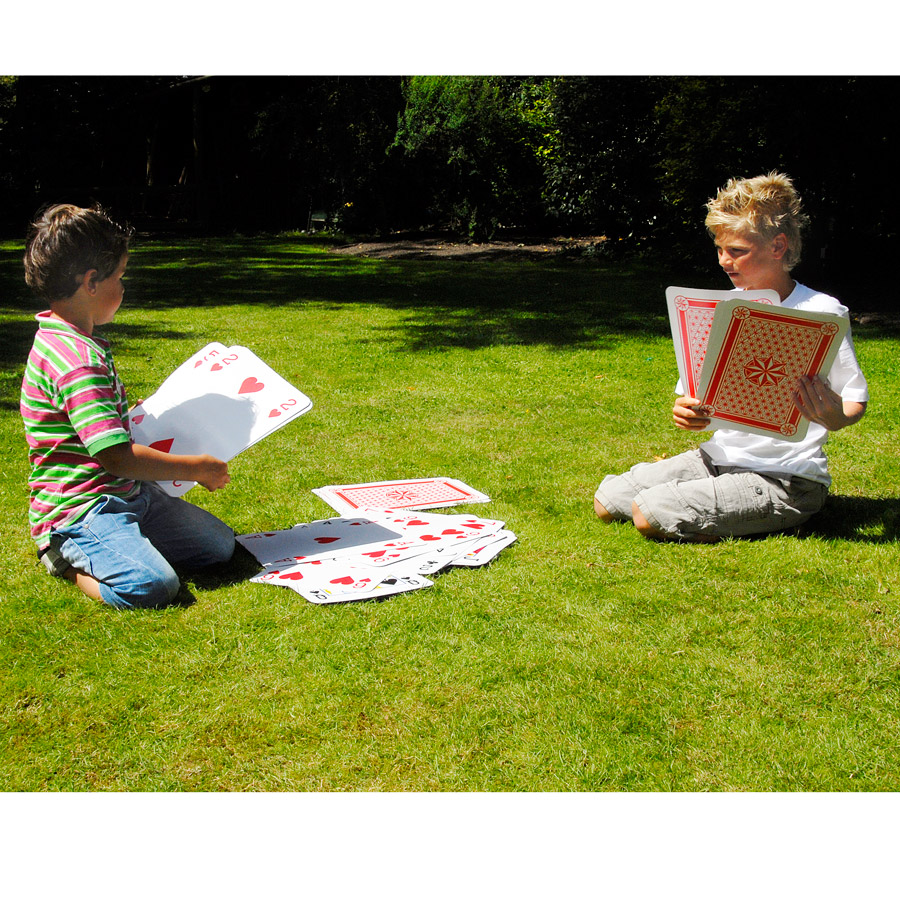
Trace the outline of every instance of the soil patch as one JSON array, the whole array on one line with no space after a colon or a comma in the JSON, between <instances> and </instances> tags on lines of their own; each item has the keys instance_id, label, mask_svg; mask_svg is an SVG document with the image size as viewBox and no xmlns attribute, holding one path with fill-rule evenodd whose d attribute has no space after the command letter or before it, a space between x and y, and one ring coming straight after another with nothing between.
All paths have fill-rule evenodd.
<instances>
[{"instance_id":1,"label":"soil patch","mask_svg":"<svg viewBox=\"0 0 900 900\"><path fill-rule=\"evenodd\" d=\"M481 260L493 258L518 259L527 259L574 252L579 252L596 247L606 240L601 236L593 236L573 238L560 237L545 239L524 238L494 240L480 243L458 241L450 237L436 236L425 237L415 236L399 236L383 240L366 240L330 248L337 254L375 258L432 259L458 259Z\"/></svg>"}]
</instances>

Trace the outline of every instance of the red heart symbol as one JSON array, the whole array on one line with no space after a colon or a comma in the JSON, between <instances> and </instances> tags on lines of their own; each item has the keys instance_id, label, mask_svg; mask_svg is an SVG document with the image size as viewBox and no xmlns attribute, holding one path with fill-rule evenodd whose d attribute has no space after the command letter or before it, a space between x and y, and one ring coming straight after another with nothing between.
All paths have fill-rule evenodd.
<instances>
[{"instance_id":1,"label":"red heart symbol","mask_svg":"<svg viewBox=\"0 0 900 900\"><path fill-rule=\"evenodd\" d=\"M174 438L155 441L149 445L151 448L159 450L165 453L169 452L174 442Z\"/></svg>"},{"instance_id":2,"label":"red heart symbol","mask_svg":"<svg viewBox=\"0 0 900 900\"><path fill-rule=\"evenodd\" d=\"M438 536L430 535L422 535L420 540L427 541L436 541L442 539Z\"/></svg>"},{"instance_id":3,"label":"red heart symbol","mask_svg":"<svg viewBox=\"0 0 900 900\"><path fill-rule=\"evenodd\" d=\"M460 535L464 534L464 532L454 529L445 529L441 534L448 535Z\"/></svg>"},{"instance_id":4,"label":"red heart symbol","mask_svg":"<svg viewBox=\"0 0 900 900\"><path fill-rule=\"evenodd\" d=\"M222 366L218 363L214 363L211 367L211 371L218 371L222 369Z\"/></svg>"},{"instance_id":5,"label":"red heart symbol","mask_svg":"<svg viewBox=\"0 0 900 900\"><path fill-rule=\"evenodd\" d=\"M314 539L316 543L325 544L340 540L340 538L336 537L318 537Z\"/></svg>"},{"instance_id":6,"label":"red heart symbol","mask_svg":"<svg viewBox=\"0 0 900 900\"><path fill-rule=\"evenodd\" d=\"M145 414L141 414L137 415L132 418L132 423L137 424L139 424L145 418Z\"/></svg>"},{"instance_id":7,"label":"red heart symbol","mask_svg":"<svg viewBox=\"0 0 900 900\"><path fill-rule=\"evenodd\" d=\"M332 579L330 583L335 584L346 584L344 585L352 584L354 581L353 577L349 576L345 576L337 579Z\"/></svg>"},{"instance_id":8,"label":"red heart symbol","mask_svg":"<svg viewBox=\"0 0 900 900\"><path fill-rule=\"evenodd\" d=\"M384 555L386 551L382 550L378 551L368 552L361 555L369 556L374 559L380 557Z\"/></svg>"},{"instance_id":9,"label":"red heart symbol","mask_svg":"<svg viewBox=\"0 0 900 900\"><path fill-rule=\"evenodd\" d=\"M428 523L424 521L415 519L408 522L405 524L412 526L427 525Z\"/></svg>"},{"instance_id":10,"label":"red heart symbol","mask_svg":"<svg viewBox=\"0 0 900 900\"><path fill-rule=\"evenodd\" d=\"M302 580L303 576L301 572L291 572L278 576L282 580Z\"/></svg>"},{"instance_id":11,"label":"red heart symbol","mask_svg":"<svg viewBox=\"0 0 900 900\"><path fill-rule=\"evenodd\" d=\"M281 415L281 413L278 409L274 409L270 411L269 415L270 419L272 417L276 417Z\"/></svg>"},{"instance_id":12,"label":"red heart symbol","mask_svg":"<svg viewBox=\"0 0 900 900\"><path fill-rule=\"evenodd\" d=\"M254 377L247 377L241 385L238 391L239 394L248 393L260 392L266 386Z\"/></svg>"}]
</instances>

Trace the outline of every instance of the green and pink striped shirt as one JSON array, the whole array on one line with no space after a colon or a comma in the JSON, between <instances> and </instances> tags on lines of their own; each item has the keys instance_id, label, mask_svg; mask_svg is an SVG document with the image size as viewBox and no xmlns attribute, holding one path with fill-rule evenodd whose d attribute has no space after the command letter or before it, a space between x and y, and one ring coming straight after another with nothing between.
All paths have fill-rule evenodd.
<instances>
[{"instance_id":1,"label":"green and pink striped shirt","mask_svg":"<svg viewBox=\"0 0 900 900\"><path fill-rule=\"evenodd\" d=\"M130 498L138 492L140 483L111 475L95 457L96 453L114 445L130 441L125 389L117 374L108 341L91 336L43 311L37 318L39 328L26 364L20 402L31 466L29 518L32 536L41 551L48 546L50 529L79 520L104 494Z\"/></svg>"}]
</instances>

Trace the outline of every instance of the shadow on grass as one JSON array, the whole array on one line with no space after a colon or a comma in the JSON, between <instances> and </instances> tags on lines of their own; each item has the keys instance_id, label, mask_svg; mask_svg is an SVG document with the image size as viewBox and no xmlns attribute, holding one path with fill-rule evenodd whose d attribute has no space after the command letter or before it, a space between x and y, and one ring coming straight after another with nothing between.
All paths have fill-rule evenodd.
<instances>
[{"instance_id":1,"label":"shadow on grass","mask_svg":"<svg viewBox=\"0 0 900 900\"><path fill-rule=\"evenodd\" d=\"M179 593L165 608L189 608L199 601L193 590L204 592L212 591L244 582L260 571L260 566L253 556L240 545L236 545L235 552L230 561L223 565L181 574L182 581Z\"/></svg>"},{"instance_id":2,"label":"shadow on grass","mask_svg":"<svg viewBox=\"0 0 900 900\"><path fill-rule=\"evenodd\" d=\"M801 528L800 537L819 537L878 544L900 542L900 498L875 498L829 495L824 508Z\"/></svg>"},{"instance_id":3,"label":"shadow on grass","mask_svg":"<svg viewBox=\"0 0 900 900\"><path fill-rule=\"evenodd\" d=\"M189 577L191 584L201 591L210 591L244 582L261 571L261 567L255 558L241 545L237 543L234 554L228 563L192 573Z\"/></svg>"},{"instance_id":4,"label":"shadow on grass","mask_svg":"<svg viewBox=\"0 0 900 900\"><path fill-rule=\"evenodd\" d=\"M388 341L401 351L432 352L458 348L475 350L500 345L531 345L560 349L610 349L632 334L665 339L670 333L664 295L666 285L689 282L697 287L724 287L712 266L707 277L679 276L665 260L651 269L621 262L560 256L532 259L501 257L454 259L373 259L338 254L307 238L279 237L191 239L173 243L142 241L135 246L127 278L125 308L159 311L210 308L228 315L228 308L247 305L267 307L287 325L310 304L333 310L356 304L381 306L404 313L395 323L372 333L371 340ZM0 370L22 367L34 333L33 307L22 279L21 248L7 243L0 247L0 301L9 320L0 334ZM108 328L110 336L122 338L182 337L180 332L145 329L119 321ZM863 336L873 339L896 337L892 324L880 321L858 327Z\"/></svg>"},{"instance_id":5,"label":"shadow on grass","mask_svg":"<svg viewBox=\"0 0 900 900\"><path fill-rule=\"evenodd\" d=\"M246 304L270 306L274 314L287 319L309 303L338 309L350 304L378 305L409 313L379 336L399 344L398 349L432 351L453 348L477 349L498 344L534 344L564 349L615 343L617 337L636 332L657 336L669 334L663 283L656 274L639 273L626 264L561 258L531 260L490 258L470 260L426 259L376 260L329 253L323 246L285 237L265 239L195 240L172 245L150 242L135 248L127 277L125 306L155 311L190 308L223 308ZM0 247L0 299L12 319L0 345L0 367L20 366L28 351L34 330L32 303L22 285L20 249ZM132 327L117 323L109 332L128 338Z\"/></svg>"}]
</instances>

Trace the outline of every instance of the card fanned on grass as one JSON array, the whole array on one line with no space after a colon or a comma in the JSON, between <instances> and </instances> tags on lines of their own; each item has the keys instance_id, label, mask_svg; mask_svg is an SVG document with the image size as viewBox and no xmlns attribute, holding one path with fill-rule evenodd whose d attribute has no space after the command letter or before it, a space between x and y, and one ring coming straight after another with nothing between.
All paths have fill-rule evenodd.
<instances>
[{"instance_id":1,"label":"card fanned on grass","mask_svg":"<svg viewBox=\"0 0 900 900\"><path fill-rule=\"evenodd\" d=\"M329 485L312 491L339 513L350 514L358 510L368 508L412 509L418 510L454 506L459 504L488 502L491 498L456 479L433 477L343 485Z\"/></svg>"},{"instance_id":2,"label":"card fanned on grass","mask_svg":"<svg viewBox=\"0 0 900 900\"><path fill-rule=\"evenodd\" d=\"M505 522L473 516L410 512L398 509L366 508L353 515L299 524L290 529L241 535L236 540L258 560L263 570L250 581L291 588L310 602L321 604L376 599L433 585L429 577L451 566L474 567L485 565L516 540L516 536L504 528Z\"/></svg>"},{"instance_id":3,"label":"card fanned on grass","mask_svg":"<svg viewBox=\"0 0 900 900\"><path fill-rule=\"evenodd\" d=\"M211 343L179 366L150 398L134 408L130 415L131 431L134 442L175 454L210 454L226 462L311 409L312 401L263 362L248 348ZM180 496L192 488L196 482L162 481L160 486L172 496Z\"/></svg>"}]
</instances>

